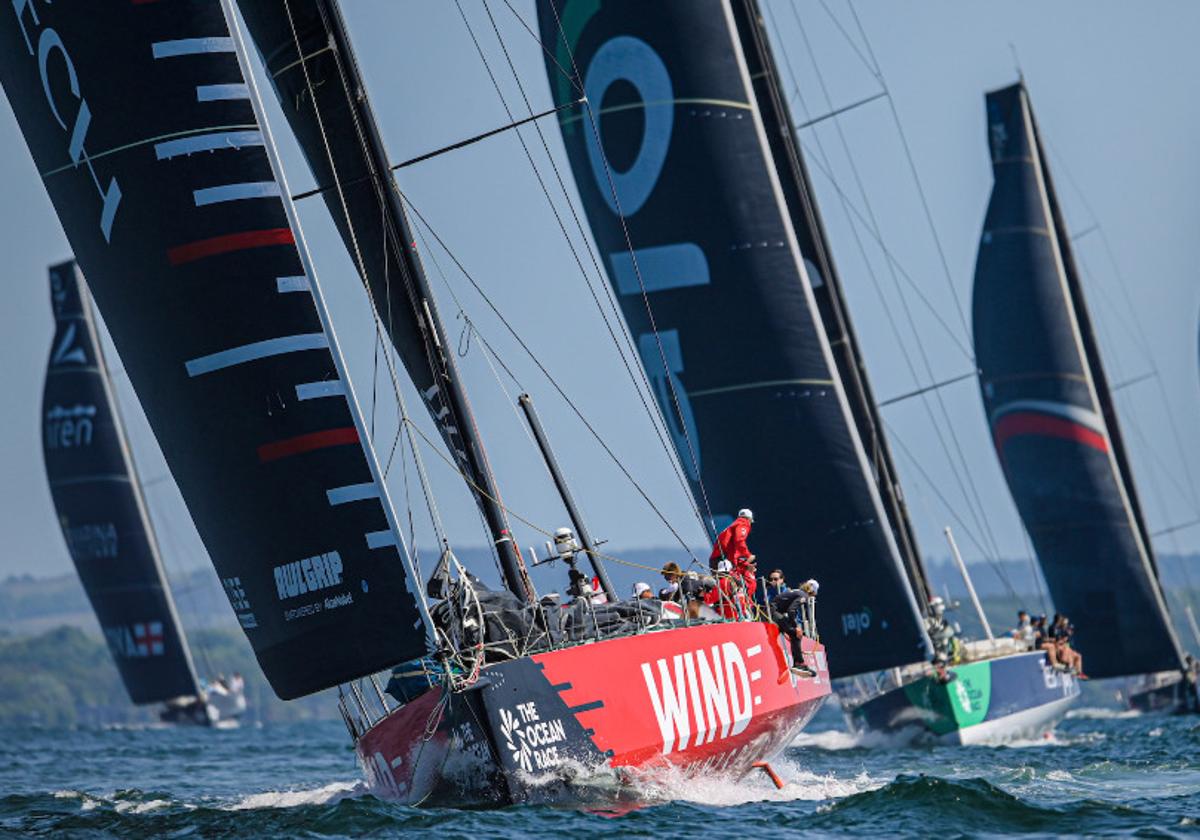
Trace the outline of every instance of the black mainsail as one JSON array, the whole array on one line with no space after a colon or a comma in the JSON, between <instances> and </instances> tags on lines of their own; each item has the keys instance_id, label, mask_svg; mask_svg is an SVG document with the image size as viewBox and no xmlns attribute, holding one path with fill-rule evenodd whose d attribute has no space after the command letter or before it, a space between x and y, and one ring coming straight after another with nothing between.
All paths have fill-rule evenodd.
<instances>
[{"instance_id":1,"label":"black mainsail","mask_svg":"<svg viewBox=\"0 0 1200 840\"><path fill-rule=\"evenodd\" d=\"M1007 482L1036 551L1056 607L1070 616L1077 629L1075 642L1092 677L1109 677L1179 669L1183 659L1167 606L1069 240L1025 86L1020 83L986 94L987 125L994 180L976 264L973 306L974 336L984 407Z\"/></svg>"},{"instance_id":2,"label":"black mainsail","mask_svg":"<svg viewBox=\"0 0 1200 840\"><path fill-rule=\"evenodd\" d=\"M146 705L198 694L198 685L193 663L164 572L159 550L137 478L100 343L85 283L73 260L49 268L51 299L56 325L43 396L43 453L51 493L67 547L132 702Z\"/></svg>"},{"instance_id":3,"label":"black mainsail","mask_svg":"<svg viewBox=\"0 0 1200 840\"><path fill-rule=\"evenodd\" d=\"M364 435L332 336L324 327L299 255L221 6L216 0L185 3L110 3L103 14L71 5L18 2L0 14L0 82L188 509L267 677L280 697L291 698L355 678L426 653L428 636L417 585L407 573L383 487L362 444Z\"/></svg>"},{"instance_id":4,"label":"black mainsail","mask_svg":"<svg viewBox=\"0 0 1200 840\"><path fill-rule=\"evenodd\" d=\"M579 80L598 122L581 113L560 118L562 134L591 229L698 502L707 495L717 522L745 505L756 510L753 545L766 567L780 566L791 581L811 575L822 581L823 609L833 616L833 676L845 676L912 663L928 656L928 641L912 586L923 589L923 576L816 209L787 113L772 76L774 68L753 3L736 0L670 0L653 4L583 0L539 0L539 22L554 99L561 106L577 96Z\"/></svg>"},{"instance_id":5,"label":"black mainsail","mask_svg":"<svg viewBox=\"0 0 1200 840\"><path fill-rule=\"evenodd\" d=\"M509 528L507 516L461 381L415 246L415 238L391 173L391 168L337 4L323 0L258 1L241 4L247 28L263 58L274 89L341 236L404 367L422 397L479 506L495 546L505 583L512 592L531 599L535 593Z\"/></svg>"}]
</instances>

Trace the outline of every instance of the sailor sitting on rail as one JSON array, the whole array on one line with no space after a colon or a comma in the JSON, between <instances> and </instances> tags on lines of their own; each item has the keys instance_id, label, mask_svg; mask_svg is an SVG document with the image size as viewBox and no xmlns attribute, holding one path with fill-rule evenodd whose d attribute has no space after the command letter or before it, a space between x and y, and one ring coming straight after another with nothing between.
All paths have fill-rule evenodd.
<instances>
[{"instance_id":1,"label":"sailor sitting on rail","mask_svg":"<svg viewBox=\"0 0 1200 840\"><path fill-rule=\"evenodd\" d=\"M781 633L790 640L794 668L790 669L799 676L815 676L815 673L804 665L802 653L801 640L804 634L804 619L800 612L813 603L819 589L819 583L814 579L810 579L795 590L788 590L777 595L769 604L771 619L779 626Z\"/></svg>"},{"instance_id":2,"label":"sailor sitting on rail","mask_svg":"<svg viewBox=\"0 0 1200 840\"><path fill-rule=\"evenodd\" d=\"M1025 649L1029 650L1033 650L1035 645L1035 631L1029 613L1024 610L1018 610L1018 622L1012 633L1013 638Z\"/></svg>"},{"instance_id":3,"label":"sailor sitting on rail","mask_svg":"<svg viewBox=\"0 0 1200 840\"><path fill-rule=\"evenodd\" d=\"M929 602L929 614L926 620L926 627L934 649L933 664L939 680L944 683L954 679L955 675L946 670L948 665L957 663L960 657L960 644L957 637L961 630L957 623L949 620L945 617L946 606L945 601L939 596L934 595Z\"/></svg>"}]
</instances>

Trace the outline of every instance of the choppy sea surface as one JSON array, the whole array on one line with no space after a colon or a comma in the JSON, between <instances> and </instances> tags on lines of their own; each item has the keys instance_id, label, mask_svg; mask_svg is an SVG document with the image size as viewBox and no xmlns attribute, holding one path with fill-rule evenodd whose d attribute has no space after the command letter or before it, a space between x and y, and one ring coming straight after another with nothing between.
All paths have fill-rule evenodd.
<instances>
[{"instance_id":1,"label":"choppy sea surface","mask_svg":"<svg viewBox=\"0 0 1200 840\"><path fill-rule=\"evenodd\" d=\"M665 801L618 815L536 806L480 811L408 808L376 799L365 790L345 731L339 722L213 731L179 728L69 730L0 730L0 834L137 838L149 836L285 836L334 837L435 835L440 838L525 838L555 834L586 835L617 832L622 838L675 836L742 837L791 835L862 836L1112 835L1177 836L1200 834L1200 718L1131 715L1102 709L1076 709L1052 738L1001 747L914 747L877 738L858 739L840 731L840 718L827 708L774 765L788 783L779 791L759 776L732 785L727 779L694 779L656 791Z\"/></svg>"}]
</instances>

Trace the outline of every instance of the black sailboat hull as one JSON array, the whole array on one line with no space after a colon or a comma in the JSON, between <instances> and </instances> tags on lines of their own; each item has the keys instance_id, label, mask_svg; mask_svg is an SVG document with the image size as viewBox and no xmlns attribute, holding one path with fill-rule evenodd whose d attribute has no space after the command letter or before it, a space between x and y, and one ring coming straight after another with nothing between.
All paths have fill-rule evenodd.
<instances>
[{"instance_id":1,"label":"black sailboat hull","mask_svg":"<svg viewBox=\"0 0 1200 840\"><path fill-rule=\"evenodd\" d=\"M831 689L822 645L805 639L804 660L818 675L802 679L790 672L791 656L775 625L761 622L733 622L670 629L566 648L486 667L467 690L449 691L439 685L376 722L356 739L356 751L373 793L415 805L495 806L529 801L602 802L635 800L646 795L641 782L670 774L720 773L739 778L785 747L815 714Z\"/></svg>"}]
</instances>

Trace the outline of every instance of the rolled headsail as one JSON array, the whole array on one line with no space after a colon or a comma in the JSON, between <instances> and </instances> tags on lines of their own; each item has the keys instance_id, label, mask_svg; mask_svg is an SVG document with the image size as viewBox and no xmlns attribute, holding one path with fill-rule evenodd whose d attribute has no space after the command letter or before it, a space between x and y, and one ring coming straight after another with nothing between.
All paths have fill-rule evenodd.
<instances>
[{"instance_id":1,"label":"rolled headsail","mask_svg":"<svg viewBox=\"0 0 1200 840\"><path fill-rule=\"evenodd\" d=\"M973 305L974 336L984 407L1005 477L1035 549L1056 608L1069 615L1077 630L1075 641L1091 677L1112 677L1180 668L1181 652L1168 612L1071 249L1025 86L1019 83L986 95L987 127L994 179L976 266Z\"/></svg>"},{"instance_id":2,"label":"rolled headsail","mask_svg":"<svg viewBox=\"0 0 1200 840\"><path fill-rule=\"evenodd\" d=\"M284 699L306 694L423 654L428 645L413 581L409 580L341 380L305 275L223 13L218 0L192 0L186 3L108 3L103 12L66 3L16 2L0 13L0 80L40 173L175 480L239 619L272 686Z\"/></svg>"},{"instance_id":3,"label":"rolled headsail","mask_svg":"<svg viewBox=\"0 0 1200 840\"><path fill-rule=\"evenodd\" d=\"M47 476L58 519L70 554L131 700L140 705L197 695L197 681L191 657L170 592L103 357L85 283L73 260L49 268L51 300L56 326L43 394L42 439Z\"/></svg>"},{"instance_id":4,"label":"rolled headsail","mask_svg":"<svg viewBox=\"0 0 1200 840\"><path fill-rule=\"evenodd\" d=\"M752 71L737 24L746 14L726 0L665 0L653 3L538 0L539 21L552 93L560 106L577 97L574 75L578 73L598 124L594 128L586 113L566 111L559 123L577 186L604 264L699 505L710 504L719 528L742 506L756 512L751 542L761 573L778 566L792 583L814 576L822 582L822 631L831 651L831 674L844 676L911 663L927 656L928 642L899 547L851 409L811 286L822 279L806 270L802 239L811 241L812 231L798 232L780 174L764 117L751 76L762 66L756 55Z\"/></svg>"}]
</instances>

